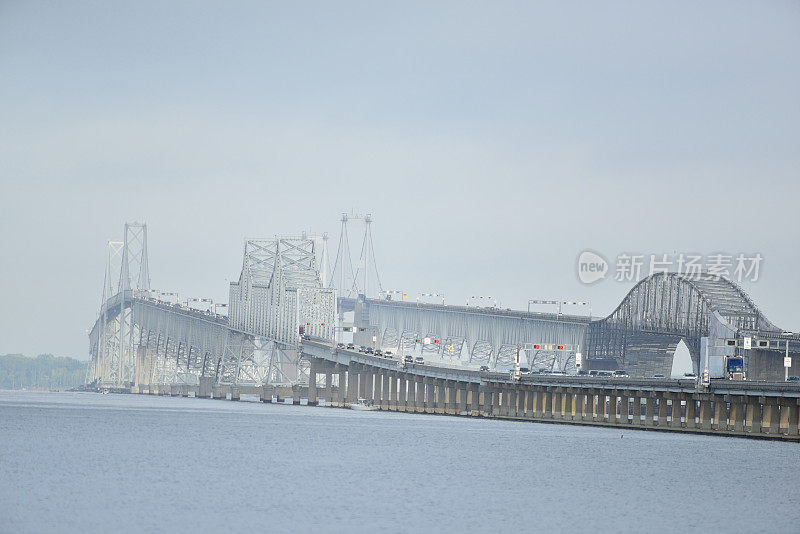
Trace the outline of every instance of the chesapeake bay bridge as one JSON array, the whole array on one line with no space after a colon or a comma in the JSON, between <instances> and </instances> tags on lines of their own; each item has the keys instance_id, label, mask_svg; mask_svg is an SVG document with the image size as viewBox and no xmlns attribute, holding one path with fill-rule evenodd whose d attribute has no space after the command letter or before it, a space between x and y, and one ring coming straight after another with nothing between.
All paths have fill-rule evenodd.
<instances>
[{"instance_id":1,"label":"chesapeake bay bridge","mask_svg":"<svg viewBox=\"0 0 800 534\"><path fill-rule=\"evenodd\" d=\"M346 407L359 399L388 410L624 426L790 439L797 439L800 386L784 380L784 373L799 374L800 336L774 326L738 285L724 278L666 273L655 274L637 283L607 318L501 309L489 299L472 298L463 305L446 304L440 295L424 296L441 302L409 301L404 293L383 289L372 246L372 218L343 215L334 265L329 269L328 236L304 234L245 240L240 276L228 286L228 303L215 303L206 298L180 299L176 291L151 288L146 223L125 223L122 241L107 241L105 274L99 313L89 335L90 364L86 382L94 387L141 393L237 399L249 396L265 401ZM670 376L676 349L681 342L687 347L695 369L708 368L714 376L721 376L725 355L742 357L748 381L653 379L653 375ZM628 377L594 377L576 373L577 368L601 370L626 369ZM360 254L355 264L350 252L349 233L363 230ZM520 376L508 371L521 365L560 373ZM374 355L346 347L345 341L382 351ZM418 357L412 362L403 361L405 354Z\"/></svg>"}]
</instances>

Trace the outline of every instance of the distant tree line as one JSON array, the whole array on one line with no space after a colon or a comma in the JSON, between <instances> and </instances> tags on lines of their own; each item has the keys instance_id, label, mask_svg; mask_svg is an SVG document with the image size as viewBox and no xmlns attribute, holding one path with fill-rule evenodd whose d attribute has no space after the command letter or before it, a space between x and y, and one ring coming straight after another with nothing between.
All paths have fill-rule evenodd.
<instances>
[{"instance_id":1,"label":"distant tree line","mask_svg":"<svg viewBox=\"0 0 800 534\"><path fill-rule=\"evenodd\" d=\"M0 389L19 389L23 388L34 389L66 389L83 384L88 363L67 357L56 357L50 354L43 354L33 358L18 354L0 355Z\"/></svg>"}]
</instances>

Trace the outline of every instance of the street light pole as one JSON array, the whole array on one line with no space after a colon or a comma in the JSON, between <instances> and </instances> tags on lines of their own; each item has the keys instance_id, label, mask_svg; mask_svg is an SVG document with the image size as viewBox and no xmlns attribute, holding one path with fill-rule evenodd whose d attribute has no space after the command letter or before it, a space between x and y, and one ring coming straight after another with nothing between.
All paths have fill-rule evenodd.
<instances>
[{"instance_id":1,"label":"street light pole","mask_svg":"<svg viewBox=\"0 0 800 534\"><path fill-rule=\"evenodd\" d=\"M793 332L784 331L786 332L782 332L782 336L787 336L785 343L785 358L784 362L785 374L785 381L788 381L789 375L789 367L785 363L789 357L789 336L793 336Z\"/></svg>"}]
</instances>

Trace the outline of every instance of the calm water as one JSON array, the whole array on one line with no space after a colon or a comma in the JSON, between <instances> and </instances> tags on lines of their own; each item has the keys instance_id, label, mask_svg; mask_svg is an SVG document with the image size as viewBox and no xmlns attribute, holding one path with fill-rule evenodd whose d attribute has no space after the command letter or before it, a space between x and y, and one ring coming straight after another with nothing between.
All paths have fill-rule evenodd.
<instances>
[{"instance_id":1,"label":"calm water","mask_svg":"<svg viewBox=\"0 0 800 534\"><path fill-rule=\"evenodd\" d=\"M0 392L0 532L200 532L276 530L280 532L443 531L667 531L800 532L800 446L786 443L636 431L584 427L496 421L209 400L121 395L15 392Z\"/></svg>"}]
</instances>

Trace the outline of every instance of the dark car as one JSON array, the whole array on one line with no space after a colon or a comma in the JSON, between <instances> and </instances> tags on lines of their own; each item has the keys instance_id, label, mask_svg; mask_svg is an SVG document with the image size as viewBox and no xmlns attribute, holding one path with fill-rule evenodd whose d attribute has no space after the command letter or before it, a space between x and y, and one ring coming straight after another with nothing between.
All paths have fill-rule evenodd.
<instances>
[{"instance_id":1,"label":"dark car","mask_svg":"<svg viewBox=\"0 0 800 534\"><path fill-rule=\"evenodd\" d=\"M346 346L347 349L349 350L353 350L355 347L356 346L352 343L348 343Z\"/></svg>"},{"instance_id":2,"label":"dark car","mask_svg":"<svg viewBox=\"0 0 800 534\"><path fill-rule=\"evenodd\" d=\"M403 359L404 363L413 363L413 357L409 355L405 355Z\"/></svg>"},{"instance_id":3,"label":"dark car","mask_svg":"<svg viewBox=\"0 0 800 534\"><path fill-rule=\"evenodd\" d=\"M345 344L343 343L338 343L337 346L339 348L344 348L345 346Z\"/></svg>"},{"instance_id":4,"label":"dark car","mask_svg":"<svg viewBox=\"0 0 800 534\"><path fill-rule=\"evenodd\" d=\"M490 369L489 368L487 365L483 365L478 369L482 372L489 372Z\"/></svg>"},{"instance_id":5,"label":"dark car","mask_svg":"<svg viewBox=\"0 0 800 534\"><path fill-rule=\"evenodd\" d=\"M368 354L373 354L373 349L369 347L367 347L364 352Z\"/></svg>"},{"instance_id":6,"label":"dark car","mask_svg":"<svg viewBox=\"0 0 800 534\"><path fill-rule=\"evenodd\" d=\"M788 379L788 381L796 382L800 382L800 376L789 376Z\"/></svg>"}]
</instances>

